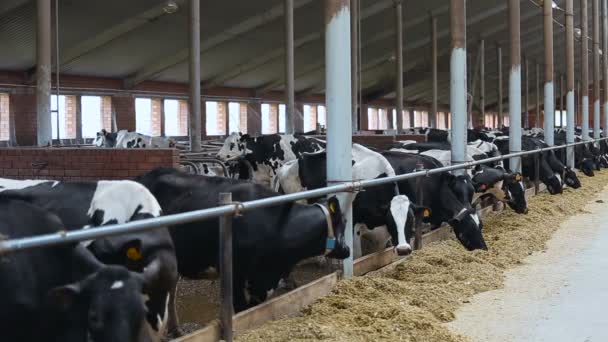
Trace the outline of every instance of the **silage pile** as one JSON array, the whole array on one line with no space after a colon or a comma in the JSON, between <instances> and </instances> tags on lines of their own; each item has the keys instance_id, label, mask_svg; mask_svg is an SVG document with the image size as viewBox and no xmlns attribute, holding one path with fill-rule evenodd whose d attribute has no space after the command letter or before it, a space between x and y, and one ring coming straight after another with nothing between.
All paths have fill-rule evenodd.
<instances>
[{"instance_id":1,"label":"silage pile","mask_svg":"<svg viewBox=\"0 0 608 342\"><path fill-rule=\"evenodd\" d=\"M340 282L332 294L321 299L297 317L269 323L258 329L239 336L239 341L287 341L310 340L353 341L465 341L463 337L452 334L441 324L453 320L456 309L476 293L502 287L504 270L521 262L527 256L534 252L543 250L547 241L566 217L580 213L596 192L601 191L608 180L608 172L603 171L592 178L580 176L583 187L577 190L565 189L563 195L554 196L544 193L529 199L529 215L519 215L510 210L484 220L484 232L489 251L467 252L454 240L432 244L415 253L409 260L383 272Z\"/></svg>"}]
</instances>

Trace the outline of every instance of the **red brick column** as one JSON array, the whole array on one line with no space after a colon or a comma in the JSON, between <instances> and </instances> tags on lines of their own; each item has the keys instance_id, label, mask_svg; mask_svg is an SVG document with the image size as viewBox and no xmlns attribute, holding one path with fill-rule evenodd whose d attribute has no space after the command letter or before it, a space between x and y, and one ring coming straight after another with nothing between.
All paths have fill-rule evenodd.
<instances>
[{"instance_id":1,"label":"red brick column","mask_svg":"<svg viewBox=\"0 0 608 342\"><path fill-rule=\"evenodd\" d=\"M273 134L278 133L278 104L269 104L269 133Z\"/></svg>"},{"instance_id":2,"label":"red brick column","mask_svg":"<svg viewBox=\"0 0 608 342\"><path fill-rule=\"evenodd\" d=\"M162 100L154 97L151 101L151 136L161 136L161 112Z\"/></svg>"},{"instance_id":3,"label":"red brick column","mask_svg":"<svg viewBox=\"0 0 608 342\"><path fill-rule=\"evenodd\" d=\"M239 108L240 112L239 119L239 125L240 131L243 135L247 133L248 114L247 109L247 103L239 103Z\"/></svg>"},{"instance_id":4,"label":"red brick column","mask_svg":"<svg viewBox=\"0 0 608 342\"><path fill-rule=\"evenodd\" d=\"M379 127L378 113L378 109L376 108L369 108L371 109L367 112L371 114L368 116L372 116L369 119L369 129L372 130L377 130Z\"/></svg>"},{"instance_id":5,"label":"red brick column","mask_svg":"<svg viewBox=\"0 0 608 342\"><path fill-rule=\"evenodd\" d=\"M178 103L178 127L179 135L182 136L187 136L188 134L188 121L189 109L189 105L188 101L184 100L179 100Z\"/></svg>"},{"instance_id":6,"label":"red brick column","mask_svg":"<svg viewBox=\"0 0 608 342\"><path fill-rule=\"evenodd\" d=\"M102 96L101 99L101 127L107 131L112 131L112 97L108 96Z\"/></svg>"},{"instance_id":7,"label":"red brick column","mask_svg":"<svg viewBox=\"0 0 608 342\"><path fill-rule=\"evenodd\" d=\"M70 139L76 139L77 121L77 96L65 96L65 138Z\"/></svg>"},{"instance_id":8,"label":"red brick column","mask_svg":"<svg viewBox=\"0 0 608 342\"><path fill-rule=\"evenodd\" d=\"M360 131L364 131L369 130L369 122L367 112L367 108L369 108L365 105L360 105L359 113L360 121L360 125L359 129Z\"/></svg>"},{"instance_id":9,"label":"red brick column","mask_svg":"<svg viewBox=\"0 0 608 342\"><path fill-rule=\"evenodd\" d=\"M9 104L9 94L0 94L0 141L6 141L10 140L10 126L9 121L10 123Z\"/></svg>"},{"instance_id":10,"label":"red brick column","mask_svg":"<svg viewBox=\"0 0 608 342\"><path fill-rule=\"evenodd\" d=\"M9 111L15 125L15 135L16 143L20 146L33 146L37 144L37 121L36 100L36 96L28 90L21 93L14 93L10 94L9 99L10 104Z\"/></svg>"},{"instance_id":11,"label":"red brick column","mask_svg":"<svg viewBox=\"0 0 608 342\"><path fill-rule=\"evenodd\" d=\"M317 105L310 105L310 111L309 122L309 126L313 129L311 130L316 130L317 128L317 124L318 120L317 115Z\"/></svg>"},{"instance_id":12,"label":"red brick column","mask_svg":"<svg viewBox=\"0 0 608 342\"><path fill-rule=\"evenodd\" d=\"M225 102L218 101L217 104L217 130L220 136L221 135L227 135L229 128L227 109L227 103Z\"/></svg>"},{"instance_id":13,"label":"red brick column","mask_svg":"<svg viewBox=\"0 0 608 342\"><path fill-rule=\"evenodd\" d=\"M252 101L247 104L247 131L249 135L256 136L261 135L261 102L257 101Z\"/></svg>"},{"instance_id":14,"label":"red brick column","mask_svg":"<svg viewBox=\"0 0 608 342\"><path fill-rule=\"evenodd\" d=\"M136 131L135 105L135 98L131 96L113 96L111 100L113 109L116 114L117 126L118 130L123 130Z\"/></svg>"}]
</instances>

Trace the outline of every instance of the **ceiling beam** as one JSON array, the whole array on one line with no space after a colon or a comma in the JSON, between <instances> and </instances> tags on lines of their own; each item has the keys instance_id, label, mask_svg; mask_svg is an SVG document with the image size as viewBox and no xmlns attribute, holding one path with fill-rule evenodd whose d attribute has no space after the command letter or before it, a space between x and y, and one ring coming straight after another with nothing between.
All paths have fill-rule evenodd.
<instances>
[{"instance_id":1,"label":"ceiling beam","mask_svg":"<svg viewBox=\"0 0 608 342\"><path fill-rule=\"evenodd\" d=\"M266 12L250 17L231 27L213 36L205 37L201 40L201 54L235 38L267 24L284 16L283 1ZM134 75L127 78L123 81L125 89L129 89L146 80L154 78L164 71L187 60L189 55L189 48L187 47L178 51L172 55L161 59L154 63L143 67ZM313 2L313 0L294 0L294 9L300 8Z\"/></svg>"},{"instance_id":2,"label":"ceiling beam","mask_svg":"<svg viewBox=\"0 0 608 342\"><path fill-rule=\"evenodd\" d=\"M163 10L167 4L163 3L130 17L122 22L117 24L110 28L96 34L82 41L78 44L63 51L60 56L60 71L64 71L69 69L70 65L82 57L107 44L122 36L139 28L155 19L168 14ZM180 9L187 6L187 0L175 0Z\"/></svg>"}]
</instances>

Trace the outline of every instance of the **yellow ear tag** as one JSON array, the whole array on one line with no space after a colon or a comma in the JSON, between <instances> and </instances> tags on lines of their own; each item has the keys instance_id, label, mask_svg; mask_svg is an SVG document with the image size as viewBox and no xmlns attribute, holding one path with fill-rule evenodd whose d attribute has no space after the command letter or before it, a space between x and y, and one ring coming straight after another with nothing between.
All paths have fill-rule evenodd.
<instances>
[{"instance_id":1,"label":"yellow ear tag","mask_svg":"<svg viewBox=\"0 0 608 342\"><path fill-rule=\"evenodd\" d=\"M517 174L515 178L517 182L518 181L521 181L521 175Z\"/></svg>"},{"instance_id":2,"label":"yellow ear tag","mask_svg":"<svg viewBox=\"0 0 608 342\"><path fill-rule=\"evenodd\" d=\"M142 259L142 255L138 249L134 247L132 247L127 250L126 254L128 258L129 259L135 261Z\"/></svg>"},{"instance_id":3,"label":"yellow ear tag","mask_svg":"<svg viewBox=\"0 0 608 342\"><path fill-rule=\"evenodd\" d=\"M423 217L426 218L430 217L430 210L428 209L424 209L423 212Z\"/></svg>"},{"instance_id":4,"label":"yellow ear tag","mask_svg":"<svg viewBox=\"0 0 608 342\"><path fill-rule=\"evenodd\" d=\"M336 211L336 206L334 202L330 202L329 207L329 209L331 213L335 213Z\"/></svg>"}]
</instances>

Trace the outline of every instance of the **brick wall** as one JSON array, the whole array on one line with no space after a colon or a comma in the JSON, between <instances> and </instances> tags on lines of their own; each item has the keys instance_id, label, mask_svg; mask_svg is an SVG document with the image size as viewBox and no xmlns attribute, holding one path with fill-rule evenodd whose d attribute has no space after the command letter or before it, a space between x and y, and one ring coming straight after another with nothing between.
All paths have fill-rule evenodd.
<instances>
[{"instance_id":1,"label":"brick wall","mask_svg":"<svg viewBox=\"0 0 608 342\"><path fill-rule=\"evenodd\" d=\"M0 141L8 141L10 138L10 130L9 121L10 123L9 114L9 94L0 94Z\"/></svg>"},{"instance_id":2,"label":"brick wall","mask_svg":"<svg viewBox=\"0 0 608 342\"><path fill-rule=\"evenodd\" d=\"M261 102L257 101L250 101L247 105L247 133L253 136L257 136L261 134Z\"/></svg>"},{"instance_id":3,"label":"brick wall","mask_svg":"<svg viewBox=\"0 0 608 342\"><path fill-rule=\"evenodd\" d=\"M111 100L113 109L115 111L116 115L117 126L118 130L123 130L136 131L135 112L135 98L131 96L113 96Z\"/></svg>"},{"instance_id":4,"label":"brick wall","mask_svg":"<svg viewBox=\"0 0 608 342\"><path fill-rule=\"evenodd\" d=\"M247 131L247 103L239 103L240 116L239 117L239 124L240 132L246 135Z\"/></svg>"},{"instance_id":5,"label":"brick wall","mask_svg":"<svg viewBox=\"0 0 608 342\"><path fill-rule=\"evenodd\" d=\"M179 100L178 103L178 127L179 135L182 136L187 136L188 134L188 124L189 108L188 101L183 100Z\"/></svg>"},{"instance_id":6,"label":"brick wall","mask_svg":"<svg viewBox=\"0 0 608 342\"><path fill-rule=\"evenodd\" d=\"M226 102L218 101L217 104L217 131L219 135L225 135L228 130L228 111L227 104Z\"/></svg>"},{"instance_id":7,"label":"brick wall","mask_svg":"<svg viewBox=\"0 0 608 342\"><path fill-rule=\"evenodd\" d=\"M316 105L312 105L308 108L310 108L309 122L308 124L311 129L312 130L316 130L317 126L317 121L318 123L317 116L317 107Z\"/></svg>"},{"instance_id":8,"label":"brick wall","mask_svg":"<svg viewBox=\"0 0 608 342\"><path fill-rule=\"evenodd\" d=\"M278 113L279 109L278 108L278 104L269 104L269 133L273 134L278 132Z\"/></svg>"},{"instance_id":9,"label":"brick wall","mask_svg":"<svg viewBox=\"0 0 608 342\"><path fill-rule=\"evenodd\" d=\"M162 107L161 109L162 103L162 99L158 98L152 98L151 101L151 136L161 136L161 130L162 120L161 115Z\"/></svg>"},{"instance_id":10,"label":"brick wall","mask_svg":"<svg viewBox=\"0 0 608 342\"><path fill-rule=\"evenodd\" d=\"M111 132L112 130L112 97L108 96L102 96L101 99L101 127L107 131Z\"/></svg>"},{"instance_id":11,"label":"brick wall","mask_svg":"<svg viewBox=\"0 0 608 342\"><path fill-rule=\"evenodd\" d=\"M0 177L5 177L23 179L86 180L115 179L133 178L159 166L170 167L179 167L179 152L174 149L106 149L64 148L59 149L39 148L26 149L6 148L0 148Z\"/></svg>"},{"instance_id":12,"label":"brick wall","mask_svg":"<svg viewBox=\"0 0 608 342\"><path fill-rule=\"evenodd\" d=\"M77 96L65 96L65 128L64 126L65 136L62 138L71 139L76 139L77 121Z\"/></svg>"},{"instance_id":13,"label":"brick wall","mask_svg":"<svg viewBox=\"0 0 608 342\"><path fill-rule=\"evenodd\" d=\"M20 93L11 93L9 97L10 106L9 108L10 114L13 118L15 125L15 133L16 143L20 146L33 146L37 144L37 121L36 98L35 94L28 91Z\"/></svg>"}]
</instances>

